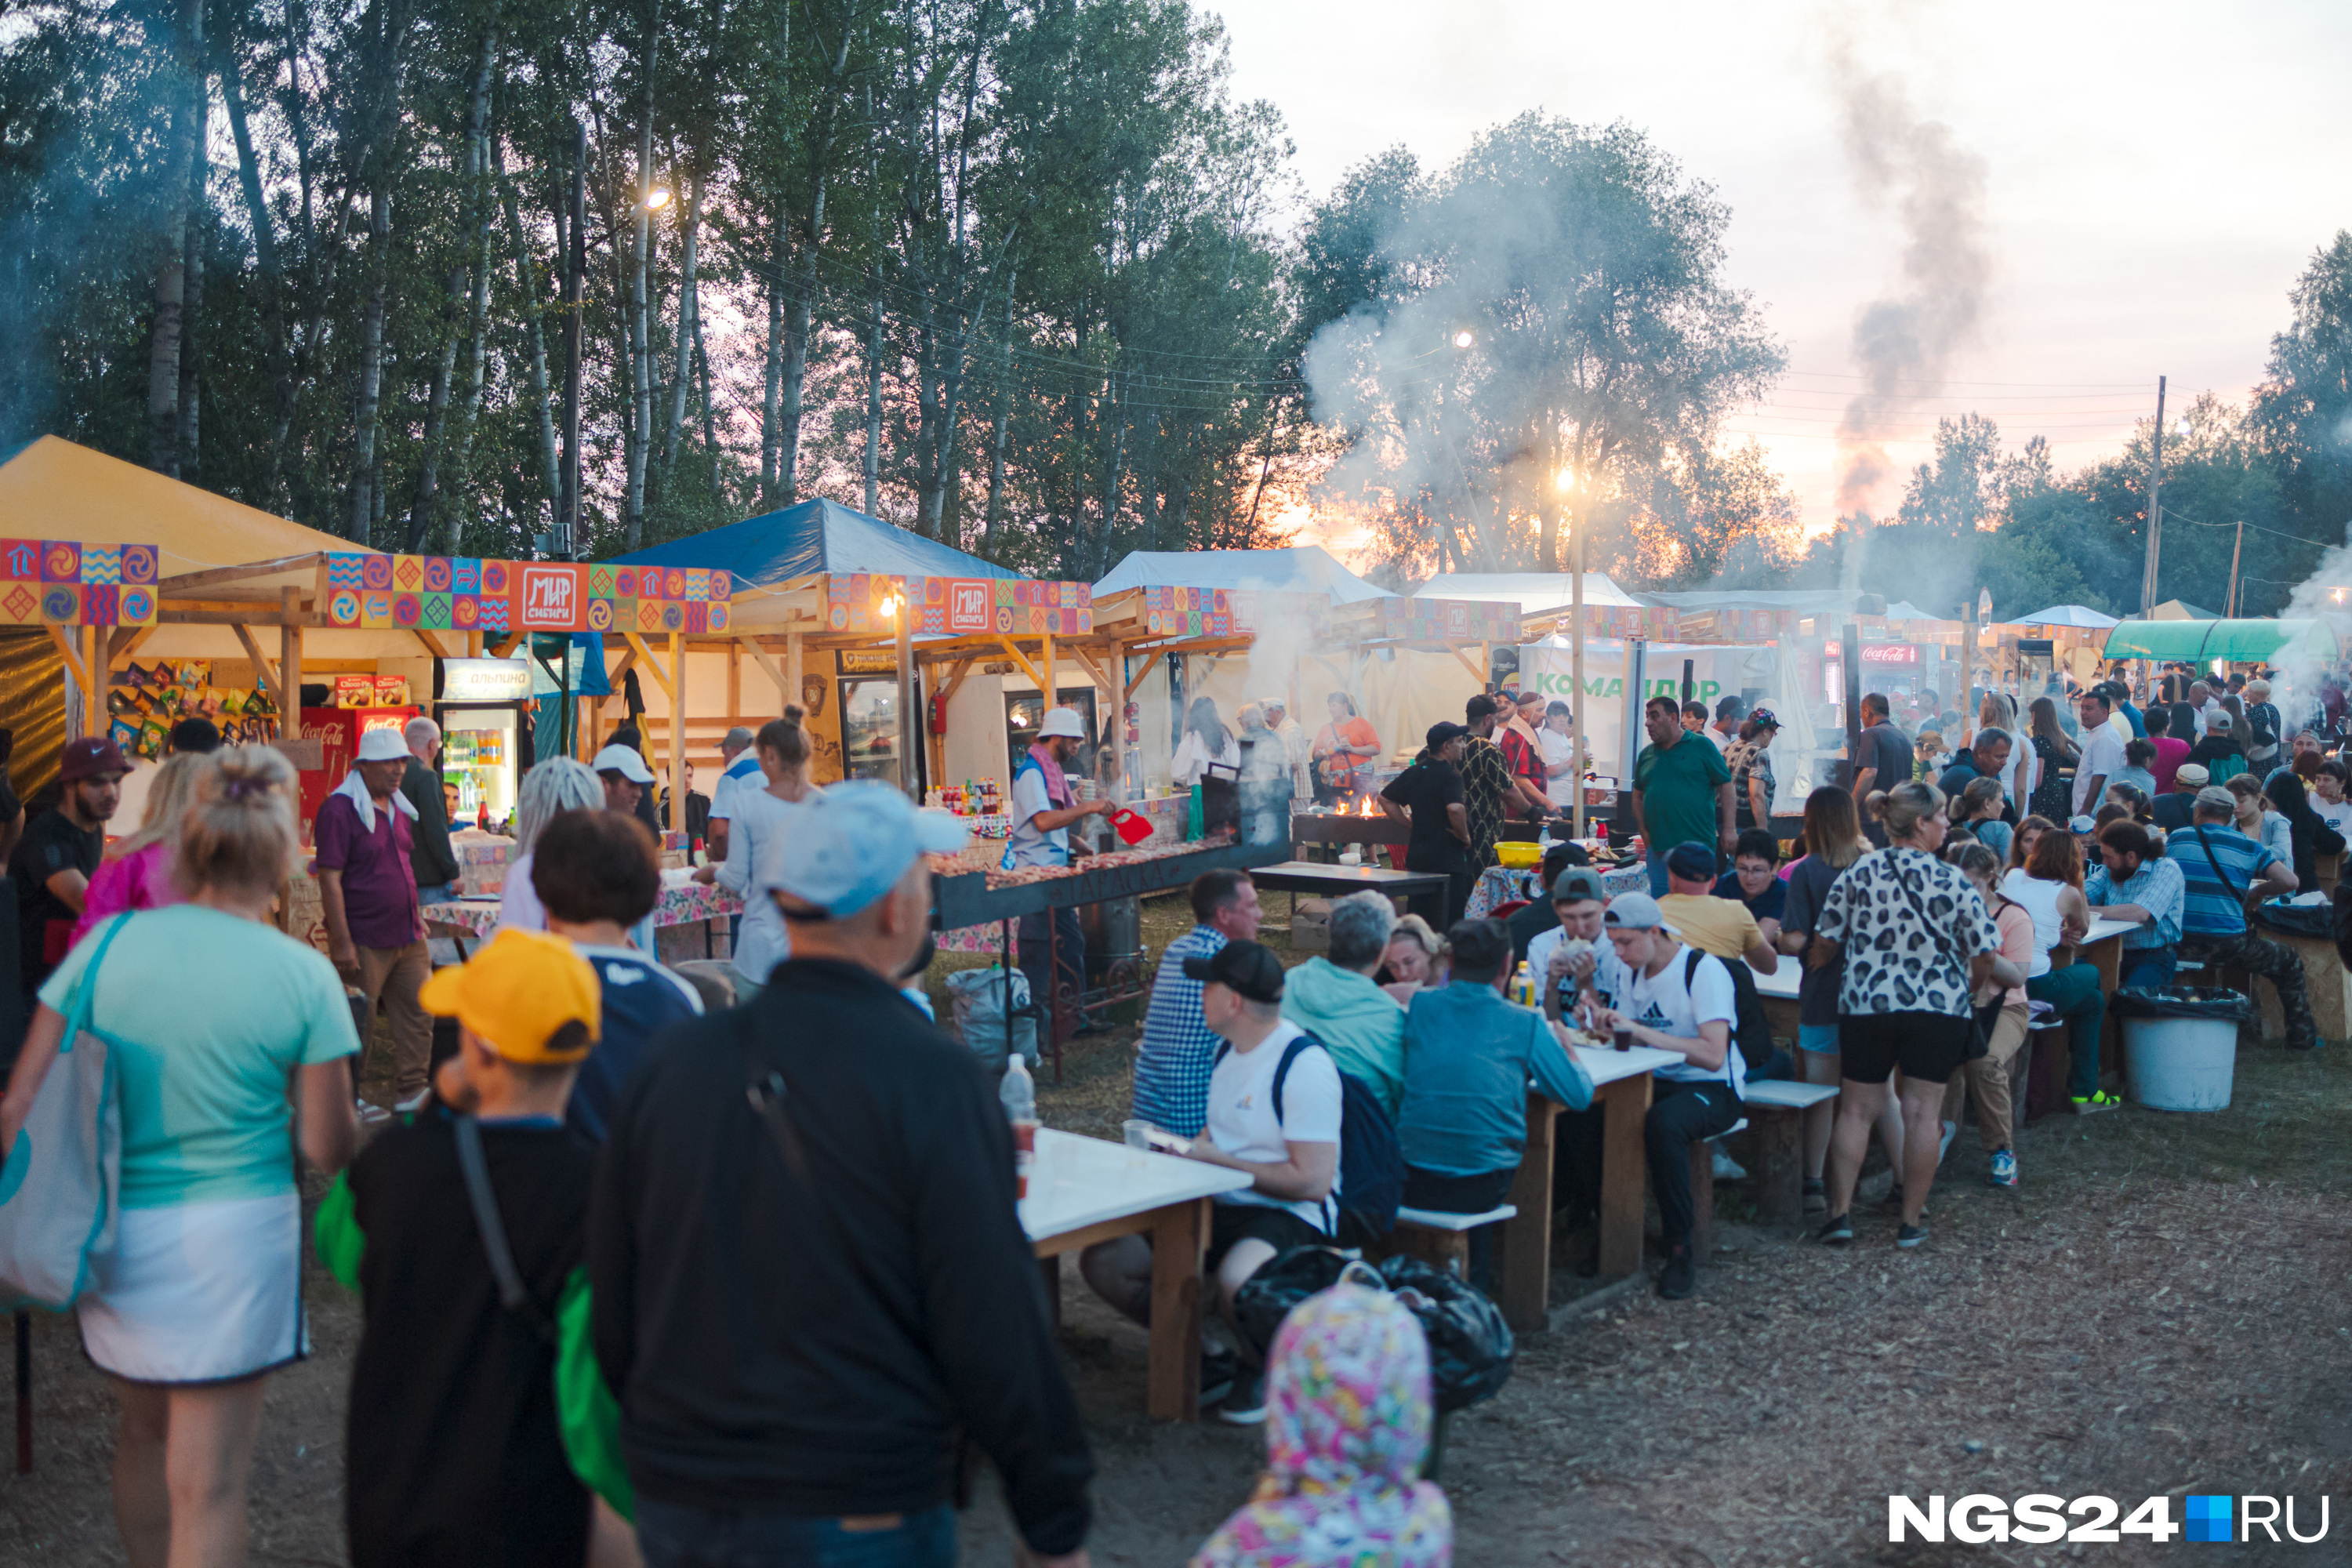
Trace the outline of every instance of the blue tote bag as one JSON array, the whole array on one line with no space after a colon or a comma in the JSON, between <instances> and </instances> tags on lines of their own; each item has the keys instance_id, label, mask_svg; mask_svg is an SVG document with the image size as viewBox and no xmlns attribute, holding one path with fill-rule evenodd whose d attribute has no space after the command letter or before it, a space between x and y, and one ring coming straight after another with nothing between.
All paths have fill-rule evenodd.
<instances>
[{"instance_id":1,"label":"blue tote bag","mask_svg":"<svg viewBox=\"0 0 2352 1568\"><path fill-rule=\"evenodd\" d=\"M121 1176L121 1121L114 1063L108 1042L89 1029L91 1003L104 954L129 915L109 923L83 976L56 1057L0 1171L0 1301L65 1310L90 1288L91 1260L109 1252L114 1244Z\"/></svg>"}]
</instances>

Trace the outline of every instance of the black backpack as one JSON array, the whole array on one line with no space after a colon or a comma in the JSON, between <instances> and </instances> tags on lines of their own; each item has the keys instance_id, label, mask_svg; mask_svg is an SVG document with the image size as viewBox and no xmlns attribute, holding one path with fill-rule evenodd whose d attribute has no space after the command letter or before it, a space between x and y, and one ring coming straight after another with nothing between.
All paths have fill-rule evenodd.
<instances>
[{"instance_id":1,"label":"black backpack","mask_svg":"<svg viewBox=\"0 0 2352 1568\"><path fill-rule=\"evenodd\" d=\"M1342 1227L1354 1233L1385 1235L1392 1228L1404 1188L1404 1163L1395 1129L1386 1110L1370 1089L1351 1074L1339 1070L1342 1094L1340 1189L1336 1194ZM1277 1121L1282 1117L1285 1083L1295 1060L1308 1047L1329 1050L1313 1033L1303 1031L1286 1045L1273 1079L1272 1103ZM1220 1040L1212 1068L1230 1052L1230 1044Z\"/></svg>"},{"instance_id":2,"label":"black backpack","mask_svg":"<svg viewBox=\"0 0 2352 1568\"><path fill-rule=\"evenodd\" d=\"M1736 1019L1732 1037L1748 1071L1753 1072L1769 1063L1774 1049L1770 1024L1745 960L1717 960L1729 973L1735 994ZM1684 979L1686 992L1690 989L1699 960L1709 955L1694 947L1686 956Z\"/></svg>"}]
</instances>

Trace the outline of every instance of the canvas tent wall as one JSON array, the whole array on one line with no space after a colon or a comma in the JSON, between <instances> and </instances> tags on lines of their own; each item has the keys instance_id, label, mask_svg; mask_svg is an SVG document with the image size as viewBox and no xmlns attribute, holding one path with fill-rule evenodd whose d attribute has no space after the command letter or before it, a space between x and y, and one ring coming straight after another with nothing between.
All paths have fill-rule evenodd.
<instances>
[{"instance_id":1,"label":"canvas tent wall","mask_svg":"<svg viewBox=\"0 0 2352 1568\"><path fill-rule=\"evenodd\" d=\"M1419 596L1514 603L1528 616L1570 606L1575 595L1574 574L1475 574L1458 573L1437 575L1413 591ZM1583 574L1583 600L1588 608L1639 608L1643 602L1623 590L1604 574L1589 572Z\"/></svg>"},{"instance_id":2,"label":"canvas tent wall","mask_svg":"<svg viewBox=\"0 0 2352 1568\"><path fill-rule=\"evenodd\" d=\"M1093 586L1098 599L1129 588L1170 586L1320 594L1335 605L1383 597L1387 592L1358 576L1319 546L1297 546L1278 549L1130 552Z\"/></svg>"}]
</instances>

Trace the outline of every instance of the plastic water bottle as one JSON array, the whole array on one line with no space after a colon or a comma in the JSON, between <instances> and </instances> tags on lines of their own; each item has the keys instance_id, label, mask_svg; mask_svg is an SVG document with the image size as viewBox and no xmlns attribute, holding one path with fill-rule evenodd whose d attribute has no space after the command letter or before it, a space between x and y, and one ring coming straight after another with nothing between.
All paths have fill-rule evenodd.
<instances>
[{"instance_id":1,"label":"plastic water bottle","mask_svg":"<svg viewBox=\"0 0 2352 1568\"><path fill-rule=\"evenodd\" d=\"M1034 1140L1037 1128L1035 1086L1022 1057L1017 1052L1009 1056L1000 1088L1000 1100L1011 1125L1015 1146L1016 1198L1025 1198L1029 1174L1034 1162Z\"/></svg>"},{"instance_id":2,"label":"plastic water bottle","mask_svg":"<svg viewBox=\"0 0 2352 1568\"><path fill-rule=\"evenodd\" d=\"M1534 1007L1536 985L1529 962L1522 960L1517 964L1510 989L1511 1000L1523 1006Z\"/></svg>"}]
</instances>

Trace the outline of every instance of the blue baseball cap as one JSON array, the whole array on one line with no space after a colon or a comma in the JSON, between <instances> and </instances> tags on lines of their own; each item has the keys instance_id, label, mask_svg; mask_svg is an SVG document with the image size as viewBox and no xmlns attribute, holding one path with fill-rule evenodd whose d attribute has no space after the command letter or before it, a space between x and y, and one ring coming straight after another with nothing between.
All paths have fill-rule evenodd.
<instances>
[{"instance_id":1,"label":"blue baseball cap","mask_svg":"<svg viewBox=\"0 0 2352 1568\"><path fill-rule=\"evenodd\" d=\"M853 916L889 891L922 852L947 853L963 848L968 836L960 819L944 811L917 808L898 789L881 781L859 780L837 784L814 793L791 816L782 831L762 846L755 872L760 893L781 893L833 919Z\"/></svg>"}]
</instances>

